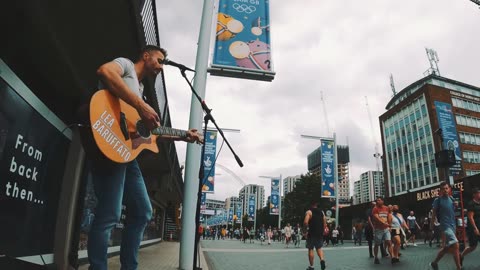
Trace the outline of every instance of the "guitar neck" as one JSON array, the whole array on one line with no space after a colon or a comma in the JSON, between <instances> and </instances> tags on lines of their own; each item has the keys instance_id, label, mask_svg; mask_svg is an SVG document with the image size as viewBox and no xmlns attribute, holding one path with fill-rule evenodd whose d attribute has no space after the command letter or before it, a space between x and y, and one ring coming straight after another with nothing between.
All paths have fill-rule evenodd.
<instances>
[{"instance_id":1,"label":"guitar neck","mask_svg":"<svg viewBox=\"0 0 480 270\"><path fill-rule=\"evenodd\" d=\"M174 136L178 137L185 138L187 134L187 131L173 128L168 127L164 127L160 126L162 127L158 127L151 131L152 134L157 135L165 135Z\"/></svg>"}]
</instances>

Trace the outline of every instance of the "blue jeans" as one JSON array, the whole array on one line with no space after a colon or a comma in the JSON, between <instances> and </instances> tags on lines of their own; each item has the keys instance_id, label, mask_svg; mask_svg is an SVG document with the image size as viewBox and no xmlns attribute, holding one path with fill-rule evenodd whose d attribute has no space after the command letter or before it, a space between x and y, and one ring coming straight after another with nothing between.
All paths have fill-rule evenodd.
<instances>
[{"instance_id":1,"label":"blue jeans","mask_svg":"<svg viewBox=\"0 0 480 270\"><path fill-rule=\"evenodd\" d=\"M122 201L125 202L127 214L125 227L123 228L120 252L121 270L133 270L137 269L138 263L137 259L140 243L143 237L144 230L148 222L152 216L152 208L143 178L138 164L135 160L128 163L122 164L110 162L111 163L90 163L92 181L98 202L95 211L95 216L89 233L88 242L88 256L91 270L107 270L107 251L112 229L120 221L122 206Z\"/></svg>"}]
</instances>

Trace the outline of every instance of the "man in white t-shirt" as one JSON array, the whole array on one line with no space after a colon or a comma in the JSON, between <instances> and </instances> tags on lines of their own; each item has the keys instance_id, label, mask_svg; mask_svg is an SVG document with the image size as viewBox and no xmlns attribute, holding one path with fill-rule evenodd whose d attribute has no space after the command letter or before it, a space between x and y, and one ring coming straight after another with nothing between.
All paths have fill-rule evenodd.
<instances>
[{"instance_id":1,"label":"man in white t-shirt","mask_svg":"<svg viewBox=\"0 0 480 270\"><path fill-rule=\"evenodd\" d=\"M413 246L417 246L417 244L415 243L416 233L418 228L420 231L420 227L418 224L414 215L414 211L410 211L410 215L407 218L407 224L411 233L410 232L410 237L407 243L410 242Z\"/></svg>"},{"instance_id":2,"label":"man in white t-shirt","mask_svg":"<svg viewBox=\"0 0 480 270\"><path fill-rule=\"evenodd\" d=\"M337 228L336 227L333 231L332 229L332 242L333 246L337 245L338 243L338 238L339 232Z\"/></svg>"}]
</instances>

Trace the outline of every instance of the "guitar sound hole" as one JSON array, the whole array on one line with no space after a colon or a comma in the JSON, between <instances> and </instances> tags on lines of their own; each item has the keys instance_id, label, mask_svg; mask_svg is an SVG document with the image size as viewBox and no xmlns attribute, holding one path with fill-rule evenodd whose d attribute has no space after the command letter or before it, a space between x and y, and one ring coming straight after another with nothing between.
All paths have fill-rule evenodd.
<instances>
[{"instance_id":1,"label":"guitar sound hole","mask_svg":"<svg viewBox=\"0 0 480 270\"><path fill-rule=\"evenodd\" d=\"M138 121L136 125L137 131L137 132L141 137L145 138L149 138L151 135L150 131L141 120L139 121Z\"/></svg>"}]
</instances>

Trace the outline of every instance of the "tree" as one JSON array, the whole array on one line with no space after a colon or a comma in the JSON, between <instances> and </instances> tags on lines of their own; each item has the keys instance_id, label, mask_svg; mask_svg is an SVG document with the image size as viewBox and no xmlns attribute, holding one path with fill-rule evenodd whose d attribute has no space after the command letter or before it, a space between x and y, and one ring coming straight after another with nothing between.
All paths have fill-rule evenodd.
<instances>
[{"instance_id":1,"label":"tree","mask_svg":"<svg viewBox=\"0 0 480 270\"><path fill-rule=\"evenodd\" d=\"M319 203L319 207L323 210L330 209L333 203L327 198L321 198L321 180L320 175L308 173L305 175L301 175L301 176L292 192L288 193L285 197L285 201L283 207L285 212L282 218L283 223L297 224L298 223L302 224L306 212L310 207L311 200L317 200Z\"/></svg>"}]
</instances>

